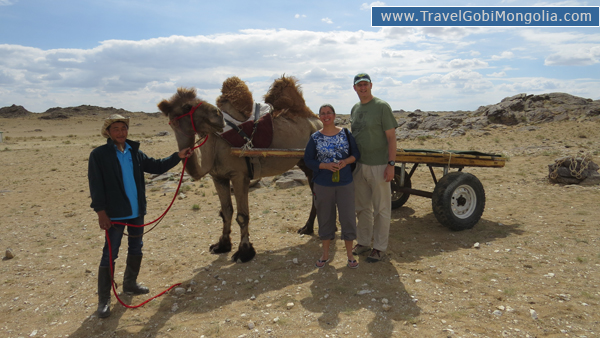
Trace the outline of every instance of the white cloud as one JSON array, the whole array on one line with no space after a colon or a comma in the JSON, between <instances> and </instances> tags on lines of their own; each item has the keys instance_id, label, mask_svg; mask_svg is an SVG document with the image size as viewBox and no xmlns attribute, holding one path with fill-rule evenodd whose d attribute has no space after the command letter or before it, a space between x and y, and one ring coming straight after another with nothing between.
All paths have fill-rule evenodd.
<instances>
[{"instance_id":1,"label":"white cloud","mask_svg":"<svg viewBox=\"0 0 600 338\"><path fill-rule=\"evenodd\" d=\"M484 68L488 67L488 63L480 60L478 59L454 59L442 65L442 67L446 68L461 69L465 69Z\"/></svg>"},{"instance_id":2,"label":"white cloud","mask_svg":"<svg viewBox=\"0 0 600 338\"><path fill-rule=\"evenodd\" d=\"M545 60L544 64L548 66L584 66L596 64L600 62L600 55L598 47L600 43L600 33L588 34L584 34L581 32L558 32L534 30L523 30L520 34L525 39L530 42L532 48L545 54Z\"/></svg>"},{"instance_id":3,"label":"white cloud","mask_svg":"<svg viewBox=\"0 0 600 338\"><path fill-rule=\"evenodd\" d=\"M517 73L521 76L529 72L531 65L521 68L517 61L525 57L545 59L547 65L576 64L573 58L579 54L581 65L597 63L600 58L599 35L570 32L512 30L507 38L512 46L499 49L518 51L519 57L492 58L484 60L477 55L491 55L485 50L497 44L481 30L442 31L429 35L418 29L397 28L372 30L319 32L307 30L265 29L248 29L233 33L191 36L172 36L137 41L125 40L108 40L91 49L41 49L0 43L0 106L19 104L32 111L41 112L51 107L86 104L117 107L135 111L154 112L159 101L172 95L179 86L196 87L200 96L211 103L219 95L221 84L227 77L235 75L247 82L256 100L261 100L273 79L285 73L299 78L308 104L313 109L326 101L345 114L357 99L350 82L357 72L367 71L374 80L374 94L388 101L393 108L435 110L470 109L495 102L490 100L533 90L578 91L596 99L600 90L600 80L586 74L590 79L583 80L574 75L572 79L512 78L506 75ZM532 47L521 48L523 39ZM556 49L551 41L558 41ZM494 63L502 59L500 66Z\"/></svg>"},{"instance_id":4,"label":"white cloud","mask_svg":"<svg viewBox=\"0 0 600 338\"><path fill-rule=\"evenodd\" d=\"M421 32L420 30L407 27L384 27L380 30L385 36L385 38L390 39L394 39L397 43L416 42L424 41L426 38Z\"/></svg>"},{"instance_id":5,"label":"white cloud","mask_svg":"<svg viewBox=\"0 0 600 338\"><path fill-rule=\"evenodd\" d=\"M336 74L331 72L324 68L316 67L302 74L301 78L307 82L311 82L316 81L314 82L323 81L327 81L336 77Z\"/></svg>"},{"instance_id":6,"label":"white cloud","mask_svg":"<svg viewBox=\"0 0 600 338\"><path fill-rule=\"evenodd\" d=\"M509 84L504 85L515 93L526 92L531 93L552 92L556 91L563 90L564 85L559 81L554 79L542 78L532 78L530 79L526 79L516 82Z\"/></svg>"},{"instance_id":7,"label":"white cloud","mask_svg":"<svg viewBox=\"0 0 600 338\"><path fill-rule=\"evenodd\" d=\"M508 51L504 51L499 55L493 55L491 58L493 59L491 60L509 59L513 58L514 56L513 52Z\"/></svg>"},{"instance_id":8,"label":"white cloud","mask_svg":"<svg viewBox=\"0 0 600 338\"><path fill-rule=\"evenodd\" d=\"M0 86L5 85L11 85L16 82L15 76L11 75L9 71L7 70L2 70L0 73Z\"/></svg>"},{"instance_id":9,"label":"white cloud","mask_svg":"<svg viewBox=\"0 0 600 338\"><path fill-rule=\"evenodd\" d=\"M384 50L381 52L381 56L384 58L404 58L403 52L401 51L388 51Z\"/></svg>"},{"instance_id":10,"label":"white cloud","mask_svg":"<svg viewBox=\"0 0 600 338\"><path fill-rule=\"evenodd\" d=\"M324 18L322 18L321 21L326 23L329 24L333 24L333 22L330 18L326 17Z\"/></svg>"},{"instance_id":11,"label":"white cloud","mask_svg":"<svg viewBox=\"0 0 600 338\"><path fill-rule=\"evenodd\" d=\"M63 100L63 106L82 103L81 98L87 104L101 104L107 100L114 100L110 106L120 106L126 109L155 111L156 97L168 97L180 86L193 86L198 88L199 93L216 96L223 80L228 76L237 75L244 79L263 78L254 82L257 100L265 93L273 78L286 74L301 77L305 82L351 81L346 79L356 72L357 64L372 68L378 58L365 63L358 58L347 69L340 65L340 60L356 51L355 45L344 41L362 41L375 46L382 43L382 38L375 33L345 32L324 33L305 31L273 30L246 30L240 33L190 37L176 36L138 41L111 40L102 42L98 47L86 50L78 49L43 50L11 45L0 45L0 86L16 85L4 95L0 92L0 102L17 100L27 105L31 111L43 111L48 108L44 106L50 97L56 100ZM320 65L307 73L306 64ZM319 69L327 70L326 76L317 76ZM35 94L28 93L25 89L35 89ZM33 100L33 95L45 98ZM15 91L23 94L14 95ZM64 89L71 93L66 95Z\"/></svg>"},{"instance_id":12,"label":"white cloud","mask_svg":"<svg viewBox=\"0 0 600 338\"><path fill-rule=\"evenodd\" d=\"M391 77L385 77L379 84L380 86L391 87L395 87L399 86L403 84L403 82L399 80L397 80Z\"/></svg>"},{"instance_id":13,"label":"white cloud","mask_svg":"<svg viewBox=\"0 0 600 338\"><path fill-rule=\"evenodd\" d=\"M414 80L411 84L417 87L425 89L440 88L454 90L463 93L483 92L493 87L493 85L490 81L485 79L480 73L472 71L458 70L445 74L434 74Z\"/></svg>"},{"instance_id":14,"label":"white cloud","mask_svg":"<svg viewBox=\"0 0 600 338\"><path fill-rule=\"evenodd\" d=\"M380 1L376 1L369 4L367 3L363 3L360 8L362 10L369 10L374 6L385 6L385 3Z\"/></svg>"},{"instance_id":15,"label":"white cloud","mask_svg":"<svg viewBox=\"0 0 600 338\"><path fill-rule=\"evenodd\" d=\"M443 39L447 42L460 43L466 43L460 40L468 36L475 35L485 34L499 30L496 28L472 27L424 27L419 29L426 35L432 37Z\"/></svg>"},{"instance_id":16,"label":"white cloud","mask_svg":"<svg viewBox=\"0 0 600 338\"><path fill-rule=\"evenodd\" d=\"M297 14L296 13L294 17L297 19L300 18L306 18L306 15Z\"/></svg>"},{"instance_id":17,"label":"white cloud","mask_svg":"<svg viewBox=\"0 0 600 338\"><path fill-rule=\"evenodd\" d=\"M544 64L550 66L586 66L595 64L600 62L600 47L596 46L591 47L589 46L582 46L578 49L572 50L566 50L555 53L548 56L545 60Z\"/></svg>"},{"instance_id":18,"label":"white cloud","mask_svg":"<svg viewBox=\"0 0 600 338\"><path fill-rule=\"evenodd\" d=\"M423 55L415 60L416 63L419 64L432 64L438 61L438 58L433 54L425 54L427 55Z\"/></svg>"},{"instance_id":19,"label":"white cloud","mask_svg":"<svg viewBox=\"0 0 600 338\"><path fill-rule=\"evenodd\" d=\"M12 5L17 1L5 0L0 0L0 6L8 6Z\"/></svg>"}]
</instances>

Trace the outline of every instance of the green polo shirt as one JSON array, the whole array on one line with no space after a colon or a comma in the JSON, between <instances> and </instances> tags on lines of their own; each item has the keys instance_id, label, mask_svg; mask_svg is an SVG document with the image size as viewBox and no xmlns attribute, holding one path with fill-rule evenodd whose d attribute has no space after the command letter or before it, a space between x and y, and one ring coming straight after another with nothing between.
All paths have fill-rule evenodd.
<instances>
[{"instance_id":1,"label":"green polo shirt","mask_svg":"<svg viewBox=\"0 0 600 338\"><path fill-rule=\"evenodd\" d=\"M365 104L359 102L352 107L351 114L351 131L356 140L361 156L358 162L369 165L384 165L389 161L388 156L388 144L385 132L386 130L398 128L398 124L392 113L392 109L388 103L374 96L373 99Z\"/></svg>"}]
</instances>

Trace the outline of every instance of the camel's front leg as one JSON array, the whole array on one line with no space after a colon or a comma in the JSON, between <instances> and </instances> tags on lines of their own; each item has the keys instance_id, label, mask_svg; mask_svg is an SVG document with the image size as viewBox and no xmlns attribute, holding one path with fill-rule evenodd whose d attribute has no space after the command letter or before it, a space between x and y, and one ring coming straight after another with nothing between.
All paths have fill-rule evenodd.
<instances>
[{"instance_id":1,"label":"camel's front leg","mask_svg":"<svg viewBox=\"0 0 600 338\"><path fill-rule=\"evenodd\" d=\"M314 202L314 198L313 196L310 214L304 226L297 231L299 234L303 234L312 235L314 232L314 223L316 216L316 208ZM304 172L308 180L311 191L311 193L314 193L313 186L314 188L314 184L312 181L313 172L305 164L303 160L300 160L298 164L297 164L300 169Z\"/></svg>"},{"instance_id":2,"label":"camel's front leg","mask_svg":"<svg viewBox=\"0 0 600 338\"><path fill-rule=\"evenodd\" d=\"M231 238L230 238L233 209L230 190L230 183L229 179L212 177L218 194L221 206L220 215L223 221L223 232L218 243L210 245L210 249L211 253L216 254L231 252Z\"/></svg>"},{"instance_id":3,"label":"camel's front leg","mask_svg":"<svg viewBox=\"0 0 600 338\"><path fill-rule=\"evenodd\" d=\"M249 239L249 208L248 201L249 185L250 179L243 174L233 178L232 180L236 202L237 212L236 220L240 227L241 238L238 251L233 254L232 259L234 261L248 262L253 259L256 253Z\"/></svg>"}]
</instances>

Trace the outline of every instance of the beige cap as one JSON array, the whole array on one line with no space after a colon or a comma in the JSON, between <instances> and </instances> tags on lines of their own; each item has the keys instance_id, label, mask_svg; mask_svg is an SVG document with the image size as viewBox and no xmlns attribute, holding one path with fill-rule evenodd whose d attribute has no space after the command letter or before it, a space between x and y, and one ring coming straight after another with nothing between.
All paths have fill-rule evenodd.
<instances>
[{"instance_id":1,"label":"beige cap","mask_svg":"<svg viewBox=\"0 0 600 338\"><path fill-rule=\"evenodd\" d=\"M128 129L129 127L129 118L126 118L118 114L114 114L105 120L101 130L101 135L105 137L105 138L109 138L108 129L113 123L118 122L124 122L127 126Z\"/></svg>"}]
</instances>

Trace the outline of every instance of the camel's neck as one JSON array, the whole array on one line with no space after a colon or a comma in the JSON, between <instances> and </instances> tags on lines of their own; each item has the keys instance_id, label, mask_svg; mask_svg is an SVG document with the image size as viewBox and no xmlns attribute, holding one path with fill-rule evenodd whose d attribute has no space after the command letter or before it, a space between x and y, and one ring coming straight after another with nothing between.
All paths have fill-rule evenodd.
<instances>
[{"instance_id":1,"label":"camel's neck","mask_svg":"<svg viewBox=\"0 0 600 338\"><path fill-rule=\"evenodd\" d=\"M194 180L198 180L205 176L212 168L214 164L215 148L216 139L218 136L214 134L210 134L207 141L200 148L196 149L188 159L186 165L186 171ZM184 142L178 139L180 150L189 147L193 146L193 139L191 145L189 141Z\"/></svg>"}]
</instances>

